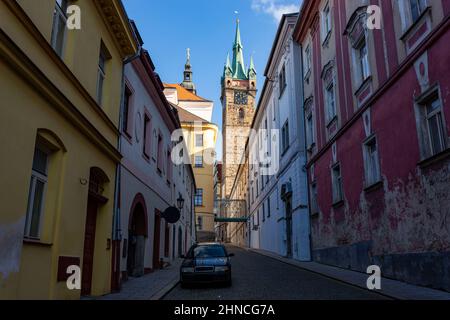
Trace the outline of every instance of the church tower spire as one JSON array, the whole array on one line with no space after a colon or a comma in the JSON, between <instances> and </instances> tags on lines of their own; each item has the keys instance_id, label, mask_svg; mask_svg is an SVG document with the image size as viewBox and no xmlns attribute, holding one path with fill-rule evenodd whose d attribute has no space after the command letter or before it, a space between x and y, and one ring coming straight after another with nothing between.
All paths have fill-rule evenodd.
<instances>
[{"instance_id":1,"label":"church tower spire","mask_svg":"<svg viewBox=\"0 0 450 320\"><path fill-rule=\"evenodd\" d=\"M237 19L236 24L236 30L235 41L233 47L233 59L232 66L233 74L233 78L238 79L245 80L247 79L245 65L244 66L243 50L243 46L241 40L240 32L239 19Z\"/></svg>"},{"instance_id":2,"label":"church tower spire","mask_svg":"<svg viewBox=\"0 0 450 320\"><path fill-rule=\"evenodd\" d=\"M187 48L187 58L185 66L184 75L184 79L182 83L180 85L189 91L195 94L196 94L196 90L195 85L192 80L192 76L193 74L190 59L190 48Z\"/></svg>"},{"instance_id":3,"label":"church tower spire","mask_svg":"<svg viewBox=\"0 0 450 320\"><path fill-rule=\"evenodd\" d=\"M257 78L253 58L252 58L248 69L245 68L243 51L239 23L237 19L236 28L236 32L233 46L232 59L230 64L230 55L227 56L221 81L222 93L221 92L222 112L222 146L223 150L222 173L222 194L224 198L229 198L231 195L232 188L242 160L255 112L255 101L257 93Z\"/></svg>"}]
</instances>

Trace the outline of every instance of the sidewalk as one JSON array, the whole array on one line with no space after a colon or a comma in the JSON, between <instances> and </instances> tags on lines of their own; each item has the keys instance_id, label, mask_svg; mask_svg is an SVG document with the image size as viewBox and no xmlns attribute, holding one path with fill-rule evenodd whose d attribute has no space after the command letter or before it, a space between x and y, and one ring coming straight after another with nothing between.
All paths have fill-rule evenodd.
<instances>
[{"instance_id":1,"label":"sidewalk","mask_svg":"<svg viewBox=\"0 0 450 320\"><path fill-rule=\"evenodd\" d=\"M362 273L340 268L317 263L315 262L302 262L286 258L270 252L262 250L243 247L239 247L245 250L266 256L279 261L318 274L368 290L366 284L369 275ZM381 278L381 290L377 290L376 292L390 298L402 300L450 300L450 293L433 289L407 284L403 282L385 278Z\"/></svg>"},{"instance_id":2,"label":"sidewalk","mask_svg":"<svg viewBox=\"0 0 450 320\"><path fill-rule=\"evenodd\" d=\"M131 278L123 284L120 292L106 295L95 299L100 300L159 300L167 293L179 283L179 270L182 260L178 259L165 269L159 270L156 271L138 278Z\"/></svg>"}]
</instances>

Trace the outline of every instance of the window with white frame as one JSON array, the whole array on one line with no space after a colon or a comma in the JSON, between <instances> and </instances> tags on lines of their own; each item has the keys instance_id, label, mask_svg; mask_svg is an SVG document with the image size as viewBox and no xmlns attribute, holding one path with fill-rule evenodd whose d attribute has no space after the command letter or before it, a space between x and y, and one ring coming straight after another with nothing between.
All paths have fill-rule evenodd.
<instances>
[{"instance_id":1,"label":"window with white frame","mask_svg":"<svg viewBox=\"0 0 450 320\"><path fill-rule=\"evenodd\" d=\"M314 120L312 112L311 112L307 115L306 122L306 132L307 148L309 149L313 147L315 143L314 126Z\"/></svg>"},{"instance_id":2,"label":"window with white frame","mask_svg":"<svg viewBox=\"0 0 450 320\"><path fill-rule=\"evenodd\" d=\"M305 76L309 74L311 67L311 45L307 45L305 49L304 56L305 54L304 63L304 72Z\"/></svg>"},{"instance_id":3,"label":"window with white frame","mask_svg":"<svg viewBox=\"0 0 450 320\"><path fill-rule=\"evenodd\" d=\"M48 173L49 151L42 147L37 145L35 149L32 167L32 172L29 192L28 203L24 236L28 238L38 239L40 236L41 222L43 214L45 197L48 181Z\"/></svg>"},{"instance_id":4,"label":"window with white frame","mask_svg":"<svg viewBox=\"0 0 450 320\"><path fill-rule=\"evenodd\" d=\"M409 4L411 12L411 16L412 20L413 23L418 20L427 7L427 1L425 0L409 0Z\"/></svg>"},{"instance_id":5,"label":"window with white frame","mask_svg":"<svg viewBox=\"0 0 450 320\"><path fill-rule=\"evenodd\" d=\"M335 118L336 114L335 96L334 83L332 80L325 89L325 94L327 122L331 121Z\"/></svg>"},{"instance_id":6,"label":"window with white frame","mask_svg":"<svg viewBox=\"0 0 450 320\"><path fill-rule=\"evenodd\" d=\"M202 168L203 166L203 155L198 155L196 156L195 157L195 167L198 168Z\"/></svg>"},{"instance_id":7,"label":"window with white frame","mask_svg":"<svg viewBox=\"0 0 450 320\"><path fill-rule=\"evenodd\" d=\"M282 151L283 153L286 152L289 147L290 142L289 135L289 122L287 119L286 121L282 128L281 140Z\"/></svg>"},{"instance_id":8,"label":"window with white frame","mask_svg":"<svg viewBox=\"0 0 450 320\"><path fill-rule=\"evenodd\" d=\"M373 185L381 180L381 176L379 160L378 151L377 141L374 136L364 143L364 156L365 168L366 188Z\"/></svg>"},{"instance_id":9,"label":"window with white frame","mask_svg":"<svg viewBox=\"0 0 450 320\"><path fill-rule=\"evenodd\" d=\"M433 90L418 102L418 110L420 114L419 118L421 119L419 126L419 131L421 134L422 148L422 158L427 158L439 154L448 148L447 134L442 105L438 90Z\"/></svg>"},{"instance_id":10,"label":"window with white frame","mask_svg":"<svg viewBox=\"0 0 450 320\"><path fill-rule=\"evenodd\" d=\"M96 92L97 103L102 106L103 101L103 97L104 85L106 77L106 66L107 60L111 58L110 57L109 53L103 43L102 42L99 57L98 69L97 76L97 94Z\"/></svg>"},{"instance_id":11,"label":"window with white frame","mask_svg":"<svg viewBox=\"0 0 450 320\"><path fill-rule=\"evenodd\" d=\"M68 0L56 0L53 18L53 24L52 31L51 44L56 53L61 57L63 55L65 39L66 35L67 13L66 14L68 4Z\"/></svg>"},{"instance_id":12,"label":"window with white frame","mask_svg":"<svg viewBox=\"0 0 450 320\"><path fill-rule=\"evenodd\" d=\"M336 163L332 168L332 187L333 203L337 203L343 201L343 186L341 172L341 167L339 163Z\"/></svg>"},{"instance_id":13,"label":"window with white frame","mask_svg":"<svg viewBox=\"0 0 450 320\"><path fill-rule=\"evenodd\" d=\"M194 202L195 206L203 206L203 190L202 188L198 188L196 191L194 199Z\"/></svg>"},{"instance_id":14,"label":"window with white frame","mask_svg":"<svg viewBox=\"0 0 450 320\"><path fill-rule=\"evenodd\" d=\"M328 3L325 7L323 11L322 19L323 35L323 40L324 42L327 38L332 29L331 14L330 4Z\"/></svg>"},{"instance_id":15,"label":"window with white frame","mask_svg":"<svg viewBox=\"0 0 450 320\"><path fill-rule=\"evenodd\" d=\"M360 81L363 82L370 76L370 68L368 54L368 49L366 39L364 36L356 48L356 53L358 61L358 66L360 77Z\"/></svg>"},{"instance_id":16,"label":"window with white frame","mask_svg":"<svg viewBox=\"0 0 450 320\"><path fill-rule=\"evenodd\" d=\"M204 145L203 138L203 134L196 134L195 137L195 146L198 147L203 147Z\"/></svg>"}]
</instances>

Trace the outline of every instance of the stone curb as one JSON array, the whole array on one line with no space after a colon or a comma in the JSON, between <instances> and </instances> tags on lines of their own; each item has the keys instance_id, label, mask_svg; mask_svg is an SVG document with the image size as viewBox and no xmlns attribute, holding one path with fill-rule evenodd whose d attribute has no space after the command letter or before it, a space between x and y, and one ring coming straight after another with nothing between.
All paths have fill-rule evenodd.
<instances>
[{"instance_id":1,"label":"stone curb","mask_svg":"<svg viewBox=\"0 0 450 320\"><path fill-rule=\"evenodd\" d=\"M164 287L152 296L151 296L149 300L161 300L171 291L178 285L180 281L178 276L173 280L171 281Z\"/></svg>"}]
</instances>

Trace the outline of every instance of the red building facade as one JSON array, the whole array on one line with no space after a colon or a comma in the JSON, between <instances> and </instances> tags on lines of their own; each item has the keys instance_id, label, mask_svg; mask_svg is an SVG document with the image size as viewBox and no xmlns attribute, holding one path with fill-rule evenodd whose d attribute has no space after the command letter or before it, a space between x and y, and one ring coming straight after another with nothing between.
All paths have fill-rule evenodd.
<instances>
[{"instance_id":1,"label":"red building facade","mask_svg":"<svg viewBox=\"0 0 450 320\"><path fill-rule=\"evenodd\" d=\"M314 261L365 272L369 265L380 265L383 276L416 284L450 291L450 7L449 0L320 0L304 0L293 38L302 46L303 62L302 70L310 194L312 250Z\"/></svg>"}]
</instances>

